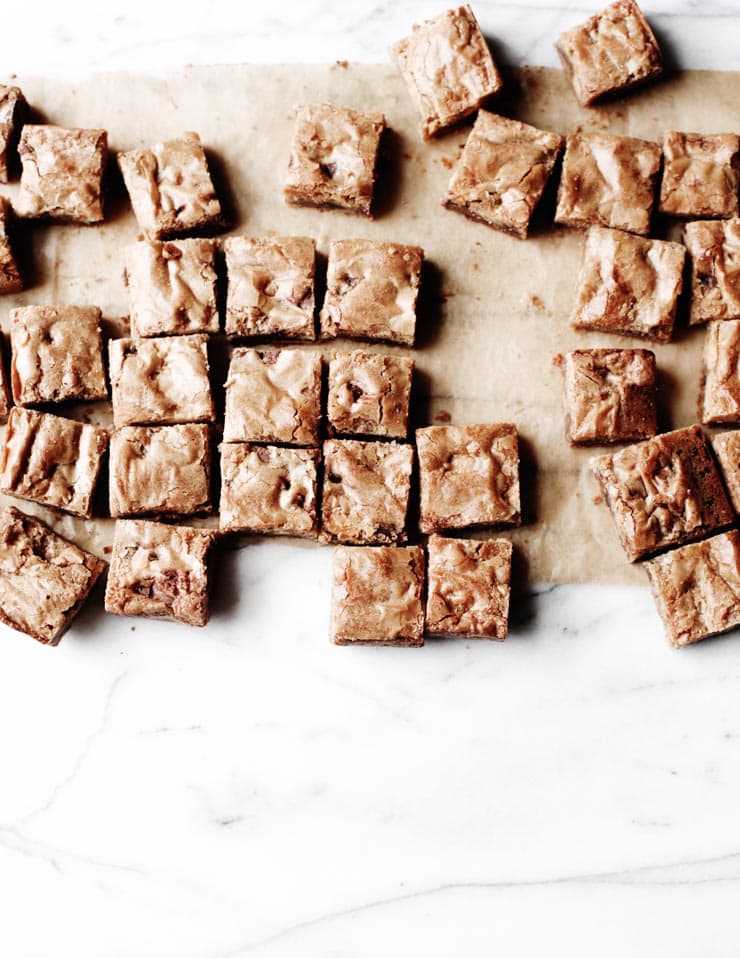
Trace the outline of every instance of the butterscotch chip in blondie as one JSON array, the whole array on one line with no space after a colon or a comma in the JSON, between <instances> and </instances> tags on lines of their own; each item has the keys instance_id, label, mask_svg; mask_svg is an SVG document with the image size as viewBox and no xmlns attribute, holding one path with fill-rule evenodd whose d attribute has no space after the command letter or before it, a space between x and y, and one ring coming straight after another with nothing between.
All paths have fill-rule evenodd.
<instances>
[{"instance_id":1,"label":"butterscotch chip in blondie","mask_svg":"<svg viewBox=\"0 0 740 958\"><path fill-rule=\"evenodd\" d=\"M215 242L201 238L165 241L140 241L125 249L126 277L129 294L131 335L135 337L144 337L198 333L219 333L219 323L216 296Z\"/></svg>"},{"instance_id":2,"label":"butterscotch chip in blondie","mask_svg":"<svg viewBox=\"0 0 740 958\"><path fill-rule=\"evenodd\" d=\"M410 96L420 115L422 136L426 139L455 124L476 111L486 99L500 90L503 83L470 5L465 5L450 9L435 18L414 26L412 34L394 45L390 51L404 79Z\"/></svg>"},{"instance_id":3,"label":"butterscotch chip in blondie","mask_svg":"<svg viewBox=\"0 0 740 958\"><path fill-rule=\"evenodd\" d=\"M226 334L231 337L277 336L286 338L312 340L316 338L314 315L315 243L308 237L288 237L257 239L245 237L228 237L224 243L228 282L226 309Z\"/></svg>"},{"instance_id":4,"label":"butterscotch chip in blondie","mask_svg":"<svg viewBox=\"0 0 740 958\"><path fill-rule=\"evenodd\" d=\"M205 152L198 133L185 131L181 136L154 146L150 149L138 149L118 154L118 162L139 226L150 239L165 239L221 224L222 210L209 171Z\"/></svg>"},{"instance_id":5,"label":"butterscotch chip in blondie","mask_svg":"<svg viewBox=\"0 0 740 958\"><path fill-rule=\"evenodd\" d=\"M682 244L639 237L617 230L593 226L587 233L577 281L576 301L571 321L574 328L597 330L667 342L672 336L678 298L682 288L685 250Z\"/></svg>"},{"instance_id":6,"label":"butterscotch chip in blondie","mask_svg":"<svg viewBox=\"0 0 740 958\"><path fill-rule=\"evenodd\" d=\"M369 545L406 542L406 527L414 454L412 445L406 444L330 439L323 444L324 474L322 498L322 538L326 541Z\"/></svg>"},{"instance_id":7,"label":"butterscotch chip in blondie","mask_svg":"<svg viewBox=\"0 0 740 958\"><path fill-rule=\"evenodd\" d=\"M321 381L322 361L320 353L287 349L281 350L263 350L240 348L232 353L226 385L224 442L258 442L313 446L318 445L321 413Z\"/></svg>"},{"instance_id":8,"label":"butterscotch chip in blondie","mask_svg":"<svg viewBox=\"0 0 740 958\"><path fill-rule=\"evenodd\" d=\"M92 224L103 221L103 178L107 155L107 133L103 130L81 129L66 129L55 126L26 124L21 133L19 150L22 166L20 187L14 211L22 218L43 218L71 223Z\"/></svg>"},{"instance_id":9,"label":"butterscotch chip in blondie","mask_svg":"<svg viewBox=\"0 0 740 958\"><path fill-rule=\"evenodd\" d=\"M338 546L334 551L331 626L331 640L338 645L359 645L368 644L413 647L423 646L424 624L423 589L424 583L424 552L419 546L404 547L384 546L372 548Z\"/></svg>"},{"instance_id":10,"label":"butterscotch chip in blondie","mask_svg":"<svg viewBox=\"0 0 740 958\"><path fill-rule=\"evenodd\" d=\"M729 496L736 513L740 513L740 430L731 430L714 434L711 440L712 445Z\"/></svg>"},{"instance_id":11,"label":"butterscotch chip in blondie","mask_svg":"<svg viewBox=\"0 0 740 958\"><path fill-rule=\"evenodd\" d=\"M714 635L725 632L740 625L740 533L735 529L696 543L687 545L645 562L644 566L650 580L656 604L670 642L675 647L682 647Z\"/></svg>"},{"instance_id":12,"label":"butterscotch chip in blondie","mask_svg":"<svg viewBox=\"0 0 740 958\"><path fill-rule=\"evenodd\" d=\"M723 320L740 319L740 218L689 222L684 229L684 239L691 261L691 288L690 325L699 324L712 320Z\"/></svg>"},{"instance_id":13,"label":"butterscotch chip in blondie","mask_svg":"<svg viewBox=\"0 0 740 958\"><path fill-rule=\"evenodd\" d=\"M9 155L18 140L27 105L21 90L17 87L0 84L0 183L7 183L9 179Z\"/></svg>"},{"instance_id":14,"label":"butterscotch chip in blondie","mask_svg":"<svg viewBox=\"0 0 740 958\"><path fill-rule=\"evenodd\" d=\"M660 212L679 217L733 217L739 214L738 193L740 186L740 136L733 134L706 135L671 131L663 135L663 171L660 194Z\"/></svg>"},{"instance_id":15,"label":"butterscotch chip in blondie","mask_svg":"<svg viewBox=\"0 0 740 958\"><path fill-rule=\"evenodd\" d=\"M516 427L510 423L457 426L433 426L415 430L420 478L420 531L430 533L450 529L489 526L515 526L521 523L518 440Z\"/></svg>"},{"instance_id":16,"label":"butterscotch chip in blondie","mask_svg":"<svg viewBox=\"0 0 740 958\"><path fill-rule=\"evenodd\" d=\"M205 626L209 617L209 554L216 536L215 532L145 520L117 520L113 548L105 595L105 611L116 615L139 616L175 621L193 626Z\"/></svg>"},{"instance_id":17,"label":"butterscotch chip in blondie","mask_svg":"<svg viewBox=\"0 0 740 958\"><path fill-rule=\"evenodd\" d=\"M305 205L323 207L337 207L370 216L376 176L376 166L381 136L386 124L385 117L379 113L366 113L325 104L300 105L296 111L296 123L284 192L286 202L293 205Z\"/></svg>"},{"instance_id":18,"label":"butterscotch chip in blondie","mask_svg":"<svg viewBox=\"0 0 740 958\"><path fill-rule=\"evenodd\" d=\"M711 322L707 328L704 344L703 357L703 376L701 396L702 422L707 424L740 423L740 320Z\"/></svg>"},{"instance_id":19,"label":"butterscotch chip in blondie","mask_svg":"<svg viewBox=\"0 0 740 958\"><path fill-rule=\"evenodd\" d=\"M533 212L541 198L563 144L563 138L556 134L541 130L529 125L481 110L478 115L450 181L443 203L449 208L520 238L526 238Z\"/></svg>"},{"instance_id":20,"label":"butterscotch chip in blondie","mask_svg":"<svg viewBox=\"0 0 740 958\"><path fill-rule=\"evenodd\" d=\"M570 352L557 359L563 370L566 416L566 437L571 444L604 444L645 439L657 433L656 410L656 369L654 352L642 349L584 349Z\"/></svg>"},{"instance_id":21,"label":"butterscotch chip in blondie","mask_svg":"<svg viewBox=\"0 0 740 958\"><path fill-rule=\"evenodd\" d=\"M683 544L721 530L732 523L734 515L708 442L699 426L695 425L654 437L593 461L594 474L613 517L620 542L631 562L671 546Z\"/></svg>"},{"instance_id":22,"label":"butterscotch chip in blondie","mask_svg":"<svg viewBox=\"0 0 740 958\"><path fill-rule=\"evenodd\" d=\"M561 34L556 44L556 48L573 86L576 97L583 106L589 106L603 96L625 90L660 75L663 69L661 53L654 35L637 4L631 0L618 0L582 24Z\"/></svg>"},{"instance_id":23,"label":"butterscotch chip in blondie","mask_svg":"<svg viewBox=\"0 0 740 958\"><path fill-rule=\"evenodd\" d=\"M503 639L507 636L512 556L512 544L506 539L496 539L483 541L447 538L433 534L428 541L428 585L426 609L426 630L429 634L453 637Z\"/></svg>"},{"instance_id":24,"label":"butterscotch chip in blondie","mask_svg":"<svg viewBox=\"0 0 740 958\"><path fill-rule=\"evenodd\" d=\"M658 144L634 138L598 133L575 133L567 136L555 216L555 221L568 226L583 227L595 224L645 235L649 233L657 178L660 168L661 151Z\"/></svg>"},{"instance_id":25,"label":"butterscotch chip in blondie","mask_svg":"<svg viewBox=\"0 0 740 958\"><path fill-rule=\"evenodd\" d=\"M115 517L144 515L177 516L208 514L212 512L211 486L211 440L208 425L190 423L170 426L128 426L113 431L110 447L109 502L111 515Z\"/></svg>"},{"instance_id":26,"label":"butterscotch chip in blondie","mask_svg":"<svg viewBox=\"0 0 740 958\"><path fill-rule=\"evenodd\" d=\"M19 292L23 287L23 282L14 252L10 234L12 226L13 217L11 203L4 197L0 196L0 294Z\"/></svg>"},{"instance_id":27,"label":"butterscotch chip in blondie","mask_svg":"<svg viewBox=\"0 0 740 958\"><path fill-rule=\"evenodd\" d=\"M40 520L26 515L11 505L0 511L0 622L47 645L57 645L107 564L61 537Z\"/></svg>"},{"instance_id":28,"label":"butterscotch chip in blondie","mask_svg":"<svg viewBox=\"0 0 740 958\"><path fill-rule=\"evenodd\" d=\"M0 491L15 497L32 501L86 518L92 515L93 496L101 466L102 458L108 443L108 431L90 425L21 407L13 407L9 413L0 460Z\"/></svg>"},{"instance_id":29,"label":"butterscotch chip in blondie","mask_svg":"<svg viewBox=\"0 0 740 958\"><path fill-rule=\"evenodd\" d=\"M101 330L101 312L97 307L79 306L26 306L11 310L11 381L14 400L19 405L30 405L77 400L107 399L108 393L103 362L103 348Z\"/></svg>"},{"instance_id":30,"label":"butterscotch chip in blondie","mask_svg":"<svg viewBox=\"0 0 740 958\"><path fill-rule=\"evenodd\" d=\"M338 240L330 242L326 294L320 314L321 334L323 338L347 337L371 340L383 340L409 345L415 342L416 310L423 257L422 248L367 240Z\"/></svg>"},{"instance_id":31,"label":"butterscotch chip in blondie","mask_svg":"<svg viewBox=\"0 0 740 958\"><path fill-rule=\"evenodd\" d=\"M226 532L245 532L259 534L277 534L315 538L318 532L317 506L316 499L319 451L314 449L259 446L246 443L233 443L221 445L221 477L220 530Z\"/></svg>"},{"instance_id":32,"label":"butterscotch chip in blondie","mask_svg":"<svg viewBox=\"0 0 740 958\"><path fill-rule=\"evenodd\" d=\"M414 361L409 358L357 350L332 353L328 373L327 419L331 434L350 436L374 436L396 439L406 439L408 432L409 412Z\"/></svg>"},{"instance_id":33,"label":"butterscotch chip in blondie","mask_svg":"<svg viewBox=\"0 0 740 958\"><path fill-rule=\"evenodd\" d=\"M201 333L185 336L143 339L126 339L112 340L109 344L109 358L114 420L116 427L137 424L175 424L189 422L211 422L216 419L210 383L207 344L209 338Z\"/></svg>"}]
</instances>

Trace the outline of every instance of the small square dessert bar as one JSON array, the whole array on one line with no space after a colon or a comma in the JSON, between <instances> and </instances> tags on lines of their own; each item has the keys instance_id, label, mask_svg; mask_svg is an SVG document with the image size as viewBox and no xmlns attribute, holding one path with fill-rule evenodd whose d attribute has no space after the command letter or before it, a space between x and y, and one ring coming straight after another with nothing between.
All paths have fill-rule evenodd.
<instances>
[{"instance_id":1,"label":"small square dessert bar","mask_svg":"<svg viewBox=\"0 0 740 958\"><path fill-rule=\"evenodd\" d=\"M587 233L577 280L576 301L571 320L573 328L601 331L645 338L666 343L672 336L678 298L682 288L685 250L682 244L639 237L617 230L593 226Z\"/></svg>"},{"instance_id":2,"label":"small square dessert bar","mask_svg":"<svg viewBox=\"0 0 740 958\"><path fill-rule=\"evenodd\" d=\"M105 611L117 615L149 617L174 621L193 626L205 626L209 617L209 554L216 537L214 532L144 520L117 520L105 597Z\"/></svg>"},{"instance_id":3,"label":"small square dessert bar","mask_svg":"<svg viewBox=\"0 0 740 958\"><path fill-rule=\"evenodd\" d=\"M314 241L306 237L286 237L259 239L244 237L228 237L224 243L228 283L226 307L226 334L231 337L254 337L273 336L292 339L314 340L316 336L314 313L315 306L314 291L316 250Z\"/></svg>"},{"instance_id":4,"label":"small square dessert bar","mask_svg":"<svg viewBox=\"0 0 740 958\"><path fill-rule=\"evenodd\" d=\"M424 552L419 546L403 547L384 546L372 548L340 546L334 549L331 624L331 638L335 645L362 645L367 644L412 647L422 646L424 635L424 612L423 599L424 577Z\"/></svg>"},{"instance_id":5,"label":"small square dessert bar","mask_svg":"<svg viewBox=\"0 0 740 958\"><path fill-rule=\"evenodd\" d=\"M19 406L68 401L107 399L108 393L103 362L103 349L101 329L101 312L97 307L77 306L26 306L11 310L11 381L14 400Z\"/></svg>"},{"instance_id":6,"label":"small square dessert bar","mask_svg":"<svg viewBox=\"0 0 740 958\"><path fill-rule=\"evenodd\" d=\"M412 346L415 338L416 310L424 251L420 247L399 245L369 240L338 240L330 242L326 294L320 316L321 334L323 338L345 337L372 340L384 340Z\"/></svg>"},{"instance_id":7,"label":"small square dessert bar","mask_svg":"<svg viewBox=\"0 0 740 958\"><path fill-rule=\"evenodd\" d=\"M451 637L480 638L504 640L507 636L512 556L512 544L506 539L496 539L483 541L447 538L433 534L428 541L428 588L426 610L426 629L429 634Z\"/></svg>"},{"instance_id":8,"label":"small square dessert bar","mask_svg":"<svg viewBox=\"0 0 740 958\"><path fill-rule=\"evenodd\" d=\"M579 26L565 32L559 37L556 46L566 72L571 80L576 97L582 106L589 106L603 96L622 91L660 75L663 69L661 53L654 35L637 4L631 0L618 0Z\"/></svg>"},{"instance_id":9,"label":"small square dessert bar","mask_svg":"<svg viewBox=\"0 0 740 958\"><path fill-rule=\"evenodd\" d=\"M566 437L571 444L606 444L644 439L653 436L657 432L656 411L656 368L654 352L642 349L602 349L575 350L557 358L563 370L566 417Z\"/></svg>"},{"instance_id":10,"label":"small square dessert bar","mask_svg":"<svg viewBox=\"0 0 740 958\"><path fill-rule=\"evenodd\" d=\"M110 512L113 517L148 515L165 516L178 516L210 514L212 510L211 487L211 440L209 426L200 424L181 424L170 426L129 426L118 429L111 436L110 451L109 500Z\"/></svg>"},{"instance_id":11,"label":"small square dessert bar","mask_svg":"<svg viewBox=\"0 0 740 958\"><path fill-rule=\"evenodd\" d=\"M126 279L129 294L131 335L136 338L197 333L219 333L219 323L216 298L215 242L211 240L199 238L166 241L142 241L131 245L125 249Z\"/></svg>"},{"instance_id":12,"label":"small square dessert bar","mask_svg":"<svg viewBox=\"0 0 740 958\"><path fill-rule=\"evenodd\" d=\"M15 497L32 501L86 518L92 515L93 497L104 453L108 444L108 434L106 430L50 414L14 406L9 413L0 460L0 491Z\"/></svg>"},{"instance_id":13,"label":"small square dessert bar","mask_svg":"<svg viewBox=\"0 0 740 958\"><path fill-rule=\"evenodd\" d=\"M286 202L293 205L305 205L321 207L335 207L370 216L376 177L376 167L381 137L386 125L385 117L378 113L365 113L328 104L300 105L296 111L296 123L284 192Z\"/></svg>"},{"instance_id":14,"label":"small square dessert bar","mask_svg":"<svg viewBox=\"0 0 740 958\"><path fill-rule=\"evenodd\" d=\"M22 169L19 193L14 208L19 217L42 218L80 224L93 224L103 221L103 203L102 198L103 178L107 156L107 133L103 130L81 129L66 129L55 126L25 124L21 134L19 147Z\"/></svg>"},{"instance_id":15,"label":"small square dessert bar","mask_svg":"<svg viewBox=\"0 0 740 958\"><path fill-rule=\"evenodd\" d=\"M736 513L740 514L740 430L731 430L715 434L711 440L715 455L731 501Z\"/></svg>"},{"instance_id":16,"label":"small square dessert bar","mask_svg":"<svg viewBox=\"0 0 740 958\"><path fill-rule=\"evenodd\" d=\"M10 162L10 152L15 146L19 137L21 127L26 111L27 105L21 90L17 87L0 84L0 184L9 182Z\"/></svg>"},{"instance_id":17,"label":"small square dessert bar","mask_svg":"<svg viewBox=\"0 0 740 958\"><path fill-rule=\"evenodd\" d=\"M692 426L654 437L593 461L594 474L613 517L620 541L631 563L666 548L696 540L732 524L734 514L708 442L699 426Z\"/></svg>"},{"instance_id":18,"label":"small square dessert bar","mask_svg":"<svg viewBox=\"0 0 740 958\"><path fill-rule=\"evenodd\" d=\"M23 289L23 283L11 240L11 233L13 221L13 216L11 204L5 197L0 196L0 294L6 294L18 292Z\"/></svg>"},{"instance_id":19,"label":"small square dessert bar","mask_svg":"<svg viewBox=\"0 0 740 958\"><path fill-rule=\"evenodd\" d=\"M277 534L313 538L318 535L317 500L317 474L319 455L318 449L291 448L235 443L221 445L221 478L220 529L224 532L242 532L258 534Z\"/></svg>"},{"instance_id":20,"label":"small square dessert bar","mask_svg":"<svg viewBox=\"0 0 740 958\"><path fill-rule=\"evenodd\" d=\"M650 580L656 604L670 642L675 647L682 647L740 626L740 533L735 529L700 542L684 546L646 562L644 566Z\"/></svg>"},{"instance_id":21,"label":"small square dessert bar","mask_svg":"<svg viewBox=\"0 0 740 958\"><path fill-rule=\"evenodd\" d=\"M661 156L660 146L656 143L628 137L595 133L575 133L567 137L555 216L555 222L569 226L584 227L595 224L645 235L649 233Z\"/></svg>"},{"instance_id":22,"label":"small square dessert bar","mask_svg":"<svg viewBox=\"0 0 740 958\"><path fill-rule=\"evenodd\" d=\"M740 185L740 136L733 134L706 135L671 131L663 135L663 171L660 194L660 211L671 216L693 218L738 216L739 209L738 196Z\"/></svg>"},{"instance_id":23,"label":"small square dessert bar","mask_svg":"<svg viewBox=\"0 0 740 958\"><path fill-rule=\"evenodd\" d=\"M740 319L740 219L735 218L727 220L696 221L685 224L684 239L691 261L691 289L690 324L700 324L708 321Z\"/></svg>"},{"instance_id":24,"label":"small square dessert bar","mask_svg":"<svg viewBox=\"0 0 740 958\"><path fill-rule=\"evenodd\" d=\"M331 439L323 445L324 473L322 504L322 537L324 541L368 545L406 542L406 527L414 453L412 445L404 444Z\"/></svg>"},{"instance_id":25,"label":"small square dessert bar","mask_svg":"<svg viewBox=\"0 0 740 958\"><path fill-rule=\"evenodd\" d=\"M408 432L409 413L414 361L409 358L357 350L332 353L328 373L327 419L329 431L334 435L355 436L373 436L396 439L406 439Z\"/></svg>"},{"instance_id":26,"label":"small square dessert bar","mask_svg":"<svg viewBox=\"0 0 740 958\"><path fill-rule=\"evenodd\" d=\"M185 336L134 340L126 339L112 340L109 344L109 359L114 421L117 427L136 424L175 424L189 422L211 422L216 419L210 383L207 344L209 338L201 333Z\"/></svg>"},{"instance_id":27,"label":"small square dessert bar","mask_svg":"<svg viewBox=\"0 0 740 958\"><path fill-rule=\"evenodd\" d=\"M740 319L710 323L707 328L704 344L703 357L703 377L701 402L702 422L707 424L740 423Z\"/></svg>"},{"instance_id":28,"label":"small square dessert bar","mask_svg":"<svg viewBox=\"0 0 740 958\"><path fill-rule=\"evenodd\" d=\"M516 427L511 423L458 426L434 426L416 430L416 438L420 478L420 530L425 533L482 526L515 526L521 523L518 440Z\"/></svg>"},{"instance_id":29,"label":"small square dessert bar","mask_svg":"<svg viewBox=\"0 0 740 958\"><path fill-rule=\"evenodd\" d=\"M443 202L446 207L521 238L526 238L533 212L541 198L563 144L562 136L481 110L477 117L451 179Z\"/></svg>"},{"instance_id":30,"label":"small square dessert bar","mask_svg":"<svg viewBox=\"0 0 740 958\"><path fill-rule=\"evenodd\" d=\"M57 645L79 610L97 580L106 567L106 563L61 537L44 523L8 505L0 513L0 622L47 645Z\"/></svg>"},{"instance_id":31,"label":"small square dessert bar","mask_svg":"<svg viewBox=\"0 0 740 958\"><path fill-rule=\"evenodd\" d=\"M322 359L320 353L297 350L263 350L239 348L232 353L226 385L224 442L250 442L281 443L303 446L318 446L321 412L321 383Z\"/></svg>"},{"instance_id":32,"label":"small square dessert bar","mask_svg":"<svg viewBox=\"0 0 740 958\"><path fill-rule=\"evenodd\" d=\"M118 162L139 226L149 239L165 239L220 225L222 221L222 209L209 172L206 155L198 133L186 132L179 137L156 145L149 149L138 149L118 154Z\"/></svg>"},{"instance_id":33,"label":"small square dessert bar","mask_svg":"<svg viewBox=\"0 0 740 958\"><path fill-rule=\"evenodd\" d=\"M450 9L435 18L414 26L412 34L394 45L390 51L406 84L410 96L420 116L422 137L428 139L475 112L487 98L500 90L503 83L470 5L465 5Z\"/></svg>"}]
</instances>

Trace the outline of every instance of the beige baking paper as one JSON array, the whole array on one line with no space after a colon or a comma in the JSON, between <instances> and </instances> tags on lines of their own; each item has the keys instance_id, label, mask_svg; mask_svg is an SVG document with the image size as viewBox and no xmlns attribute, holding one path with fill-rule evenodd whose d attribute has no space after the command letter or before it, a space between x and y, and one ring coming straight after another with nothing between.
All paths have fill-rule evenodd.
<instances>
[{"instance_id":1,"label":"beige baking paper","mask_svg":"<svg viewBox=\"0 0 740 958\"><path fill-rule=\"evenodd\" d=\"M17 79L42 120L68 126L107 128L112 152L150 144L192 128L202 135L219 189L232 216L231 231L257 235L270 233L314 235L324 253L330 238L369 237L423 245L429 263L419 320L417 426L442 420L457 423L514 421L521 432L525 526L512 534L532 582L645 582L642 572L625 563L606 507L596 503L597 491L587 467L594 450L572 450L564 441L560 372L551 363L556 353L580 346L629 345L630 340L572 331L568 323L582 238L578 232L551 229L546 220L528 241L518 241L441 208L440 201L467 131L461 130L430 144L423 143L403 84L390 65L230 66L188 69L163 78L132 74L100 75L75 85L31 77ZM560 71L528 67L509 77L509 94L501 110L529 123L564 134L583 128L657 139L666 128L710 133L740 130L740 73L693 72L675 76L604 109L580 109ZM285 207L281 192L289 151L294 105L310 100L384 112L390 127L380 171L379 195L373 222L350 214ZM136 223L118 186L108 206L103 227L37 226L28 231L33 284L20 296L2 298L2 325L7 332L9 308L20 303L95 304L113 321L127 314L121 248L137 236ZM683 331L672 344L655 347L660 371L664 429L695 422L703 330ZM110 522L84 523L32 507L67 535L103 554L110 539ZM105 419L105 408L88 409L94 419Z\"/></svg>"}]
</instances>

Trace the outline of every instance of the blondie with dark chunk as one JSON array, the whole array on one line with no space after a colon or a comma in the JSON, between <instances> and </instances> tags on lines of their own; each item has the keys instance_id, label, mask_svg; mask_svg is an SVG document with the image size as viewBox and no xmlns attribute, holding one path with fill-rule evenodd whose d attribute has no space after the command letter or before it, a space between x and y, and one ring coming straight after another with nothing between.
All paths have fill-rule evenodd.
<instances>
[{"instance_id":1,"label":"blondie with dark chunk","mask_svg":"<svg viewBox=\"0 0 740 958\"><path fill-rule=\"evenodd\" d=\"M47 645L57 645L107 564L64 539L42 522L8 505L0 513L0 622Z\"/></svg>"},{"instance_id":2,"label":"blondie with dark chunk","mask_svg":"<svg viewBox=\"0 0 740 958\"><path fill-rule=\"evenodd\" d=\"M593 227L587 232L577 283L576 302L571 321L573 328L595 330L645 338L666 343L672 336L678 298L682 288L685 250L682 244L645 238L601 227Z\"/></svg>"},{"instance_id":3,"label":"blondie with dark chunk","mask_svg":"<svg viewBox=\"0 0 740 958\"><path fill-rule=\"evenodd\" d=\"M5 369L5 347L3 342L4 338L0 332L0 422L5 423L12 403L8 378Z\"/></svg>"},{"instance_id":4,"label":"blondie with dark chunk","mask_svg":"<svg viewBox=\"0 0 740 958\"><path fill-rule=\"evenodd\" d=\"M381 136L386 125L385 117L378 113L365 113L328 104L300 105L296 111L296 123L284 192L286 202L293 205L305 205L321 207L337 207L370 216L376 177L376 168Z\"/></svg>"},{"instance_id":5,"label":"blondie with dark chunk","mask_svg":"<svg viewBox=\"0 0 740 958\"><path fill-rule=\"evenodd\" d=\"M699 426L692 426L654 437L593 461L594 474L612 514L620 541L631 563L670 546L685 544L732 524L734 514L708 443Z\"/></svg>"},{"instance_id":6,"label":"blondie with dark chunk","mask_svg":"<svg viewBox=\"0 0 740 958\"><path fill-rule=\"evenodd\" d=\"M330 432L337 435L354 436L376 436L385 438L406 439L408 431L409 411L414 361L409 358L357 350L332 353L328 373L327 419Z\"/></svg>"},{"instance_id":7,"label":"blondie with dark chunk","mask_svg":"<svg viewBox=\"0 0 740 958\"><path fill-rule=\"evenodd\" d=\"M389 546L370 548L339 546L334 551L331 626L331 638L335 645L368 644L413 647L423 646L424 624L423 589L424 585L424 552L418 545L404 548Z\"/></svg>"},{"instance_id":8,"label":"blondie with dark chunk","mask_svg":"<svg viewBox=\"0 0 740 958\"><path fill-rule=\"evenodd\" d=\"M205 626L209 617L209 554L216 536L214 532L144 520L118 520L116 524L113 549L105 596L105 611L116 615L139 616L169 620L193 626Z\"/></svg>"},{"instance_id":9,"label":"blondie with dark chunk","mask_svg":"<svg viewBox=\"0 0 740 958\"><path fill-rule=\"evenodd\" d=\"M314 313L315 306L314 291L316 249L314 241L306 237L283 237L260 239L244 237L228 237L224 243L228 282L225 331L229 337L252 337L273 336L295 339L314 340L316 336Z\"/></svg>"},{"instance_id":10,"label":"blondie with dark chunk","mask_svg":"<svg viewBox=\"0 0 740 958\"><path fill-rule=\"evenodd\" d=\"M740 319L710 323L707 328L703 353L703 378L701 404L702 412L702 422L707 424L740 423Z\"/></svg>"},{"instance_id":11,"label":"blondie with dark chunk","mask_svg":"<svg viewBox=\"0 0 740 958\"><path fill-rule=\"evenodd\" d=\"M426 609L426 629L429 634L451 637L505 639L508 628L512 550L509 540L499 539L483 541L446 538L433 534L428 541L428 589Z\"/></svg>"},{"instance_id":12,"label":"blondie with dark chunk","mask_svg":"<svg viewBox=\"0 0 740 958\"><path fill-rule=\"evenodd\" d=\"M699 221L687 223L684 230L684 239L691 261L691 288L690 325L698 324L713 320L725 320L740 319L740 219Z\"/></svg>"},{"instance_id":13,"label":"blondie with dark chunk","mask_svg":"<svg viewBox=\"0 0 740 958\"><path fill-rule=\"evenodd\" d=\"M663 171L660 194L660 212L673 216L695 218L737 216L739 211L738 192L740 185L740 136L733 134L706 135L671 131L663 135Z\"/></svg>"},{"instance_id":14,"label":"blondie with dark chunk","mask_svg":"<svg viewBox=\"0 0 740 958\"><path fill-rule=\"evenodd\" d=\"M646 562L645 567L649 577L659 613L663 621L669 640L674 647L682 647L740 626L740 533L735 529L700 542L684 546Z\"/></svg>"},{"instance_id":15,"label":"blondie with dark chunk","mask_svg":"<svg viewBox=\"0 0 740 958\"><path fill-rule=\"evenodd\" d=\"M740 430L732 430L715 434L711 440L715 455L719 464L720 470L731 501L736 513L740 513Z\"/></svg>"},{"instance_id":16,"label":"blondie with dark chunk","mask_svg":"<svg viewBox=\"0 0 740 958\"><path fill-rule=\"evenodd\" d=\"M0 196L0 294L5 294L19 292L23 287L23 282L13 248L11 240L11 234L13 216L11 204L5 197Z\"/></svg>"},{"instance_id":17,"label":"blondie with dark chunk","mask_svg":"<svg viewBox=\"0 0 740 958\"><path fill-rule=\"evenodd\" d=\"M9 182L10 153L19 138L21 125L25 115L27 105L21 90L17 87L0 84L0 184Z\"/></svg>"},{"instance_id":18,"label":"blondie with dark chunk","mask_svg":"<svg viewBox=\"0 0 740 958\"><path fill-rule=\"evenodd\" d=\"M487 98L500 90L503 83L470 5L450 9L435 18L414 26L412 34L394 45L390 51L404 79L410 96L420 115L422 137L428 139L475 112Z\"/></svg>"},{"instance_id":19,"label":"blondie with dark chunk","mask_svg":"<svg viewBox=\"0 0 740 958\"><path fill-rule=\"evenodd\" d=\"M19 150L22 166L22 173L15 211L22 218L41 218L80 224L93 224L103 221L103 178L107 155L107 133L103 130L81 129L66 129L55 126L26 124L21 133Z\"/></svg>"}]
</instances>

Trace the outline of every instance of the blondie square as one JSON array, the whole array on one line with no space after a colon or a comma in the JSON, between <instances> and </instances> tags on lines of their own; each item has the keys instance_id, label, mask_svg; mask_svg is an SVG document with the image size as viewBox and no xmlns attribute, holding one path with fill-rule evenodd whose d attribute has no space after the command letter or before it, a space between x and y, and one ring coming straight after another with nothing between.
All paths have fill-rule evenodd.
<instances>
[{"instance_id":1,"label":"blondie square","mask_svg":"<svg viewBox=\"0 0 740 958\"><path fill-rule=\"evenodd\" d=\"M707 328L704 344L703 357L703 377L701 403L703 424L740 423L740 319L710 323Z\"/></svg>"},{"instance_id":2,"label":"blondie square","mask_svg":"<svg viewBox=\"0 0 740 958\"><path fill-rule=\"evenodd\" d=\"M17 87L0 84L0 184L9 182L10 153L14 148L18 140L27 105L21 90Z\"/></svg>"},{"instance_id":3,"label":"blondie square","mask_svg":"<svg viewBox=\"0 0 740 958\"><path fill-rule=\"evenodd\" d=\"M687 223L684 230L684 239L691 261L691 289L690 324L700 324L708 321L740 319L740 219L735 218L727 220L696 221Z\"/></svg>"},{"instance_id":4,"label":"blondie square","mask_svg":"<svg viewBox=\"0 0 740 958\"><path fill-rule=\"evenodd\" d=\"M329 431L334 435L357 436L374 436L392 439L407 439L414 360L409 358L357 350L332 353L329 365L328 378L327 417Z\"/></svg>"},{"instance_id":5,"label":"blondie square","mask_svg":"<svg viewBox=\"0 0 740 958\"><path fill-rule=\"evenodd\" d=\"M0 294L7 294L21 291L23 287L23 282L13 248L11 240L11 233L13 222L13 216L11 204L5 197L0 196Z\"/></svg>"},{"instance_id":6,"label":"blondie square","mask_svg":"<svg viewBox=\"0 0 740 958\"><path fill-rule=\"evenodd\" d=\"M739 216L738 192L740 185L740 136L733 134L706 135L671 131L663 135L663 171L660 194L660 211L671 216L694 218Z\"/></svg>"},{"instance_id":7,"label":"blondie square","mask_svg":"<svg viewBox=\"0 0 740 958\"><path fill-rule=\"evenodd\" d=\"M731 430L726 432L716 433L711 440L713 449L718 462L723 479L731 501L736 513L740 514L740 430L735 431Z\"/></svg>"},{"instance_id":8,"label":"blondie square","mask_svg":"<svg viewBox=\"0 0 740 958\"><path fill-rule=\"evenodd\" d=\"M367 644L412 647L423 646L424 626L423 588L424 584L424 552L419 546L403 547L385 546L370 548L340 546L334 549L331 625L331 638L335 645L354 645Z\"/></svg>"}]
</instances>

